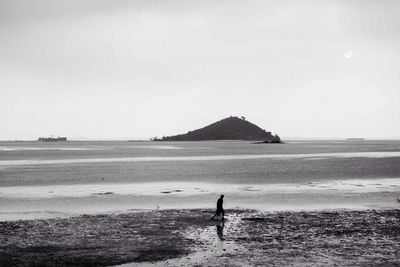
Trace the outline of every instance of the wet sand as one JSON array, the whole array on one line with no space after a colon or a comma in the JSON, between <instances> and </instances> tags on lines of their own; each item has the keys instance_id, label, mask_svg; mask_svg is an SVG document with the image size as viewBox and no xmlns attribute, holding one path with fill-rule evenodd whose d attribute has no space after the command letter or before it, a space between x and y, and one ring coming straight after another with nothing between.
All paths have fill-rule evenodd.
<instances>
[{"instance_id":1,"label":"wet sand","mask_svg":"<svg viewBox=\"0 0 400 267\"><path fill-rule=\"evenodd\" d=\"M82 215L77 217L12 221L0 222L0 266L104 266L124 264L124 266L149 265L168 266L253 266L257 265L278 266L286 265L307 266L337 265L342 266L398 266L400 262L400 209L374 210L347 210L284 212L264 212L248 210L228 210L225 224L210 220L213 210L187 210L166 210L132 211L128 213L113 213L98 215Z\"/></svg>"},{"instance_id":2,"label":"wet sand","mask_svg":"<svg viewBox=\"0 0 400 267\"><path fill-rule=\"evenodd\" d=\"M289 211L335 209L362 209L397 208L398 204L396 200L399 196L400 190L400 178L377 178L375 179L356 179L321 181L317 181L305 183L255 184L225 184L198 182L117 183L27 186L0 187L0 221L24 219L31 219L79 216L83 214L100 214L114 212L125 213L132 209L203 209L215 206L215 199L222 193L229 196L225 202L225 207L233 209L255 209L263 211Z\"/></svg>"}]
</instances>

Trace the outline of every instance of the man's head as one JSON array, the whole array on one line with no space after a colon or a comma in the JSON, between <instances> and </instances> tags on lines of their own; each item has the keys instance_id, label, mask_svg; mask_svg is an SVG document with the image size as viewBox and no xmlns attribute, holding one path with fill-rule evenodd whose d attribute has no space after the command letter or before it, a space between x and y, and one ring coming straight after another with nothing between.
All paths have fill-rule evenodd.
<instances>
[{"instance_id":1,"label":"man's head","mask_svg":"<svg viewBox=\"0 0 400 267\"><path fill-rule=\"evenodd\" d=\"M224 195L220 195L221 200L223 197L224 199Z\"/></svg>"}]
</instances>

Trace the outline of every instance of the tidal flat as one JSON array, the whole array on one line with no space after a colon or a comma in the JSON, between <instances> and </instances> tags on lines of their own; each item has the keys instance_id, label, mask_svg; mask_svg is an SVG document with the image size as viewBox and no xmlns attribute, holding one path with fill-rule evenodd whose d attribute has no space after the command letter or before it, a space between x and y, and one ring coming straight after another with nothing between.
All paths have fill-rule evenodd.
<instances>
[{"instance_id":1,"label":"tidal flat","mask_svg":"<svg viewBox=\"0 0 400 267\"><path fill-rule=\"evenodd\" d=\"M209 220L214 210L192 209L174 210L162 210L134 211L127 213L114 213L47 219L8 221L0 222L0 266L108 266L113 265L134 266L138 265L173 266L303 266L400 266L400 209L362 210L340 210L281 212L263 212L252 210L227 210L226 220L222 222Z\"/></svg>"}]
</instances>

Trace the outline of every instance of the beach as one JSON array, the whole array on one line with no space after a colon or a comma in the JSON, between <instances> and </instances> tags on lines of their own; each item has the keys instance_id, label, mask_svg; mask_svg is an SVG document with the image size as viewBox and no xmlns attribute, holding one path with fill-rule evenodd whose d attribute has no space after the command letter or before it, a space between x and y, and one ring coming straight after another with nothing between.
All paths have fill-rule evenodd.
<instances>
[{"instance_id":1,"label":"beach","mask_svg":"<svg viewBox=\"0 0 400 267\"><path fill-rule=\"evenodd\" d=\"M113 265L134 266L283 266L398 266L400 262L398 254L400 250L400 209L380 210L344 210L289 212L263 212L252 210L227 210L227 216L224 223L209 220L214 210L190 209L182 210L168 210L132 211L128 213L87 215L67 218L9 221L0 223L0 239L2 243L0 249L0 266L109 266Z\"/></svg>"}]
</instances>

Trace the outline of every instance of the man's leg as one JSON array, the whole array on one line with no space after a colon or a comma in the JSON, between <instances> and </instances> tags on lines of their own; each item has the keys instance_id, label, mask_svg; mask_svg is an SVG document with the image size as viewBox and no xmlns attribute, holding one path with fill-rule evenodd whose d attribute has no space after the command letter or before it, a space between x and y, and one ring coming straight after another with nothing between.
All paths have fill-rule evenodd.
<instances>
[{"instance_id":1,"label":"man's leg","mask_svg":"<svg viewBox=\"0 0 400 267\"><path fill-rule=\"evenodd\" d=\"M217 214L216 212L210 219L210 220L214 220L214 219Z\"/></svg>"}]
</instances>

